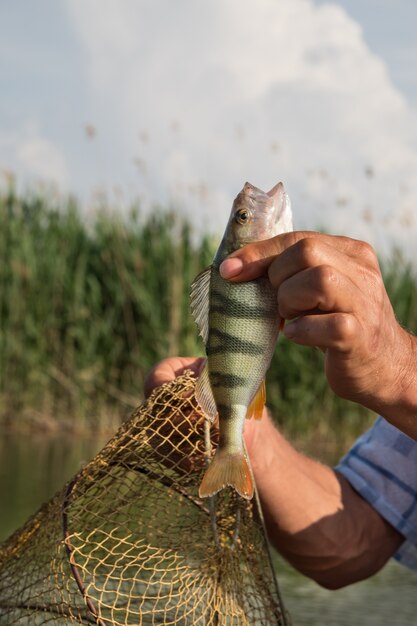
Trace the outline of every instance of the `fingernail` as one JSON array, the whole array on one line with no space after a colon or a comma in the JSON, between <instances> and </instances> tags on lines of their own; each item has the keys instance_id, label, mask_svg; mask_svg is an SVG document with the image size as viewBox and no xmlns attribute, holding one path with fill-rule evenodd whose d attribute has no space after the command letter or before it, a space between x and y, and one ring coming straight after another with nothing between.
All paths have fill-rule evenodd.
<instances>
[{"instance_id":1,"label":"fingernail","mask_svg":"<svg viewBox=\"0 0 417 626\"><path fill-rule=\"evenodd\" d=\"M228 279L237 276L241 271L243 267L243 261L238 257L231 257L222 262L219 269L220 274L222 278Z\"/></svg>"}]
</instances>

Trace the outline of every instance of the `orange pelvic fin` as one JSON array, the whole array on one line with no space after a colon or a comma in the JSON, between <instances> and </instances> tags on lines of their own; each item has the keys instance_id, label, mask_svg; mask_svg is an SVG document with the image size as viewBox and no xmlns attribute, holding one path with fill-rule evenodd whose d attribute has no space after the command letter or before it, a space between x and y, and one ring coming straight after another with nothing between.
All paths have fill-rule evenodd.
<instances>
[{"instance_id":1,"label":"orange pelvic fin","mask_svg":"<svg viewBox=\"0 0 417 626\"><path fill-rule=\"evenodd\" d=\"M252 499L254 490L252 476L248 461L243 452L231 454L224 450L217 450L216 453L203 478L199 490L199 494L200 498L212 496L226 486L230 486L234 488L241 497L248 499Z\"/></svg>"},{"instance_id":2,"label":"orange pelvic fin","mask_svg":"<svg viewBox=\"0 0 417 626\"><path fill-rule=\"evenodd\" d=\"M266 391L265 380L263 380L257 392L251 402L248 408L246 416L248 420L253 417L256 419L261 419L263 414L263 410L266 402Z\"/></svg>"}]
</instances>

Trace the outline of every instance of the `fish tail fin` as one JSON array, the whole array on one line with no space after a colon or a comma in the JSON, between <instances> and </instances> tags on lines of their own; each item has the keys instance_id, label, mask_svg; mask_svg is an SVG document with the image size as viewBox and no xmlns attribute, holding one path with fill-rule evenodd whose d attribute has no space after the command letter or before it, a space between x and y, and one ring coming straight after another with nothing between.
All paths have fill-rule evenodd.
<instances>
[{"instance_id":1,"label":"fish tail fin","mask_svg":"<svg viewBox=\"0 0 417 626\"><path fill-rule=\"evenodd\" d=\"M212 496L226 486L232 486L238 493L242 497L248 499L252 498L254 490L252 475L247 458L243 452L231 454L225 450L217 450L212 461L203 477L199 490L199 495L201 498Z\"/></svg>"}]
</instances>

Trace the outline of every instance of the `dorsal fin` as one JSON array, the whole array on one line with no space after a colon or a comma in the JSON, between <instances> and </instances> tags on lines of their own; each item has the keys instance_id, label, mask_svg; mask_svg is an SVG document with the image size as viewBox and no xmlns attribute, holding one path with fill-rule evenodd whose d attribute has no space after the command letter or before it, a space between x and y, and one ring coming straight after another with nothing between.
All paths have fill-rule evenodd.
<instances>
[{"instance_id":1,"label":"dorsal fin","mask_svg":"<svg viewBox=\"0 0 417 626\"><path fill-rule=\"evenodd\" d=\"M201 337L202 337L205 344L207 344L209 328L208 322L209 314L209 293L212 267L210 266L196 276L191 286L190 297L190 306L192 315L197 325Z\"/></svg>"}]
</instances>

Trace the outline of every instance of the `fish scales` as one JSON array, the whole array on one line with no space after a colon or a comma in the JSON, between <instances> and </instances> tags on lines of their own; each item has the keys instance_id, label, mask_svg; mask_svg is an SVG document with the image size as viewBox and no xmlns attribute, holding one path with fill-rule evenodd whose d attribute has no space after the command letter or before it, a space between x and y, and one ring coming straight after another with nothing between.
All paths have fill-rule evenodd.
<instances>
[{"instance_id":1,"label":"fish scales","mask_svg":"<svg viewBox=\"0 0 417 626\"><path fill-rule=\"evenodd\" d=\"M228 402L233 406L247 407L260 385L265 375L265 363L270 364L277 337L279 322L276 299L276 294L267 279L238 284L232 283L221 278L217 268L213 268L212 277L213 291L223 293L226 303L224 311L218 311L215 306L210 308L209 317L209 334L206 346L207 354L210 358L209 376L211 384L217 388L216 399L221 402ZM235 384L224 393L220 382L215 379L222 377L217 374L235 375L238 373L239 384ZM248 316L248 306L254 315ZM247 304L261 302L258 306Z\"/></svg>"},{"instance_id":2,"label":"fish scales","mask_svg":"<svg viewBox=\"0 0 417 626\"><path fill-rule=\"evenodd\" d=\"M252 476L245 453L242 434L246 417L254 404L257 413L261 414L264 401L264 379L272 357L278 335L280 321L277 308L276 293L266 276L250 282L234 283L223 279L219 272L220 263L231 253L247 243L263 240L292 229L292 217L289 199L281 182L266 194L247 182L234 201L231 214L221 243L211 266L196 278L191 289L191 309L206 346L207 361L196 387L196 397L202 409L210 419L219 418L219 445L200 486L200 497L212 495L227 485L234 487L239 494L246 498L251 498L253 494Z\"/></svg>"}]
</instances>

